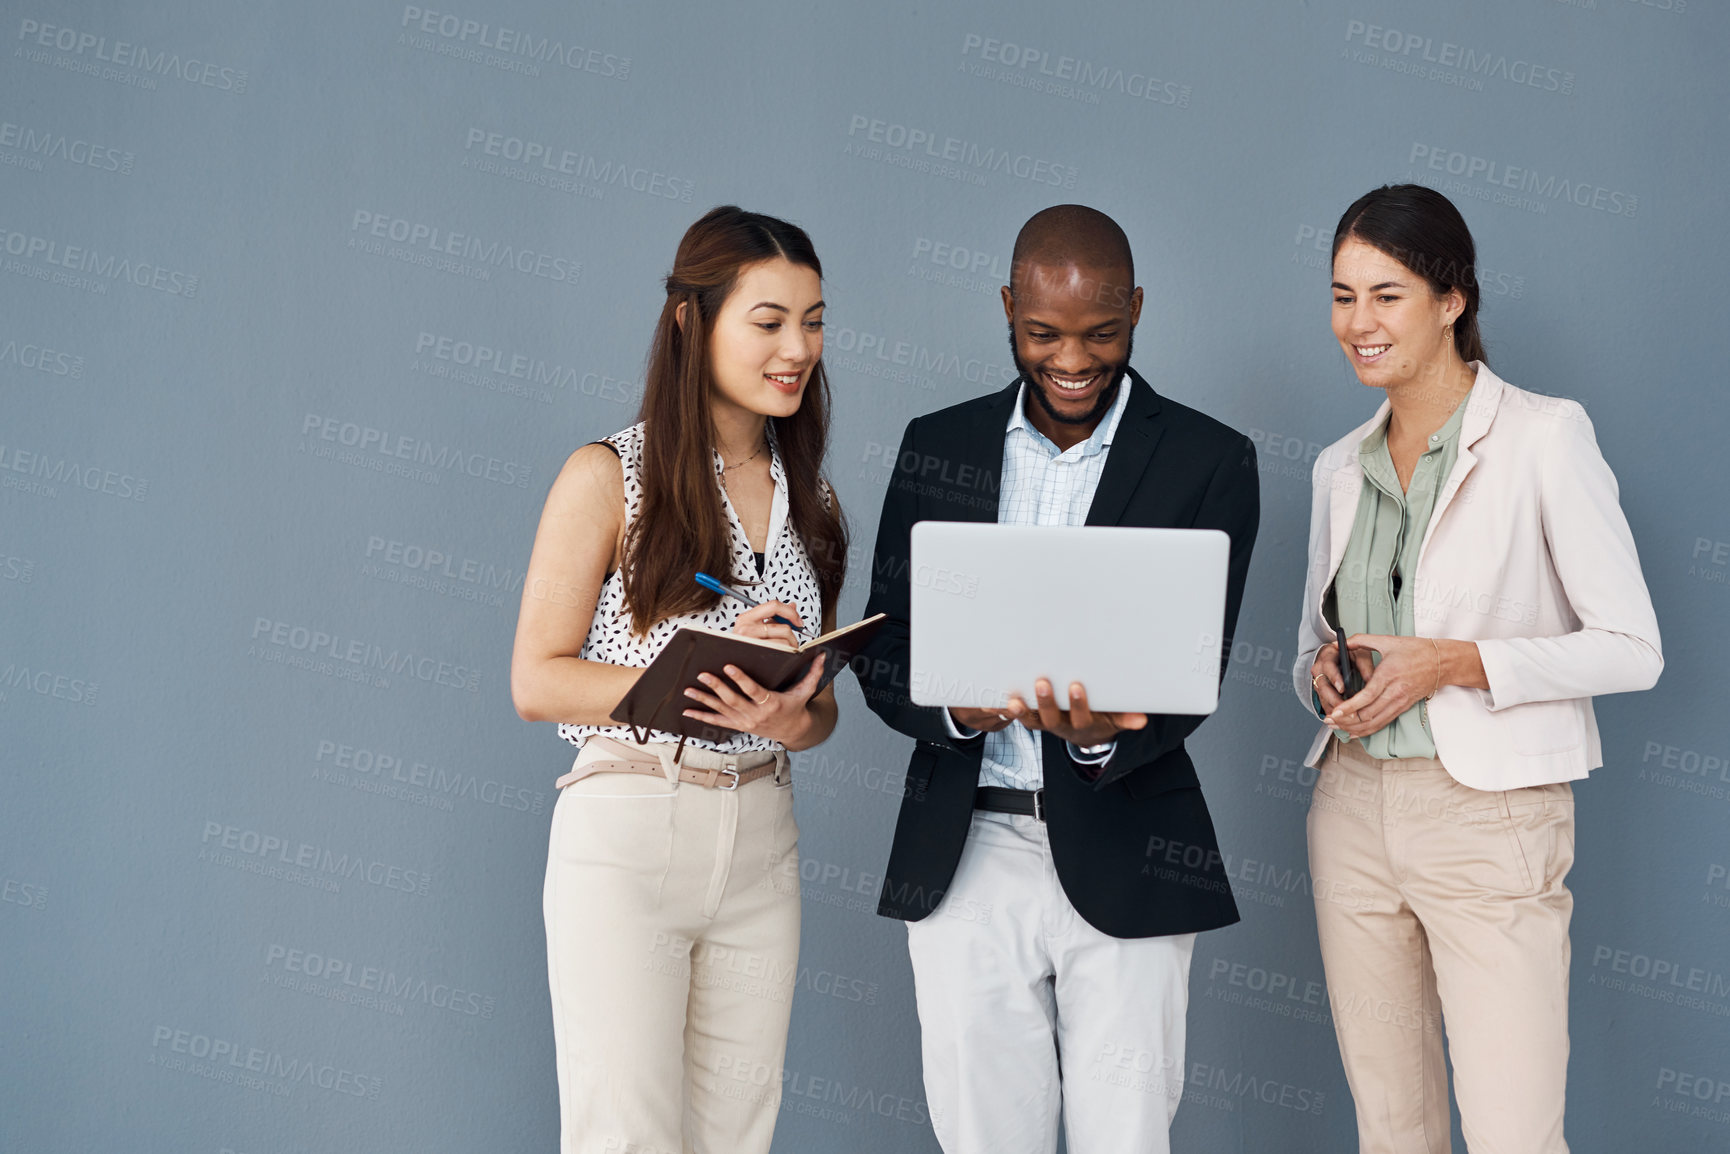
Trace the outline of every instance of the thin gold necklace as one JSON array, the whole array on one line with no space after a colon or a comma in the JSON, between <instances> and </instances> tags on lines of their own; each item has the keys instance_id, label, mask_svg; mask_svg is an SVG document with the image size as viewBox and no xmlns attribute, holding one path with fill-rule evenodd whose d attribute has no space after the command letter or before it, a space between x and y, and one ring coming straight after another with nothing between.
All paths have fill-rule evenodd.
<instances>
[{"instance_id":1,"label":"thin gold necklace","mask_svg":"<svg viewBox=\"0 0 1730 1154\"><path fill-rule=\"evenodd\" d=\"M731 472L733 470L739 468L760 456L767 444L766 436L758 449L748 457L730 466L726 465L723 457L723 473Z\"/></svg>"}]
</instances>

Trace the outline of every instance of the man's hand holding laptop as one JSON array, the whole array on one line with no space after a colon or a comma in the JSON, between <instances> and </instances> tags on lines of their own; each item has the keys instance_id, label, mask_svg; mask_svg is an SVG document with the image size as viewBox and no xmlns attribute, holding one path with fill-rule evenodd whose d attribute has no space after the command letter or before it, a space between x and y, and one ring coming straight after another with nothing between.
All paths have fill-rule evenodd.
<instances>
[{"instance_id":1,"label":"man's hand holding laptop","mask_svg":"<svg viewBox=\"0 0 1730 1154\"><path fill-rule=\"evenodd\" d=\"M1120 731L1142 729L1147 723L1147 714L1131 712L1091 712L1084 687L1079 681L1071 683L1069 689L1069 710L1060 709L1056 703L1051 682L1044 677L1035 681L1035 703L1031 707L1017 694L1012 694L1004 710L950 707L949 712L957 724L966 729L993 733L1018 721L1030 730L1047 731L1079 747L1096 746L1112 739Z\"/></svg>"}]
</instances>

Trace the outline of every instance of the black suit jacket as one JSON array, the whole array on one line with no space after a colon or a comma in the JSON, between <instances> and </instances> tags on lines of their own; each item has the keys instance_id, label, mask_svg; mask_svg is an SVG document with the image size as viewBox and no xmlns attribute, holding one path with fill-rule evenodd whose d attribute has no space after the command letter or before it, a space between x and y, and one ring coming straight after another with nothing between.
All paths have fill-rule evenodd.
<instances>
[{"instance_id":1,"label":"black suit jacket","mask_svg":"<svg viewBox=\"0 0 1730 1154\"><path fill-rule=\"evenodd\" d=\"M918 921L937 909L955 872L970 827L984 739L952 740L938 709L913 705L908 692L910 530L920 520L995 522L1007 425L1020 381L1005 389L913 420L906 429L885 499L876 543L867 613L886 612L888 620L869 649L854 664L868 704L889 726L916 740L878 910L885 916ZM1113 937L1138 937L1184 933L1228 925L1239 919L1195 769L1182 742L1205 718L1194 715L1153 715L1145 729L1118 734L1117 748L1102 773L1075 765L1063 740L1042 734L1046 820L1056 872L1069 900L1089 923ZM1085 523L1095 525L1221 529L1231 537L1222 660L1229 654L1259 517L1259 487L1255 451L1248 438L1200 412L1162 397L1131 371L1125 379L1130 394Z\"/></svg>"}]
</instances>

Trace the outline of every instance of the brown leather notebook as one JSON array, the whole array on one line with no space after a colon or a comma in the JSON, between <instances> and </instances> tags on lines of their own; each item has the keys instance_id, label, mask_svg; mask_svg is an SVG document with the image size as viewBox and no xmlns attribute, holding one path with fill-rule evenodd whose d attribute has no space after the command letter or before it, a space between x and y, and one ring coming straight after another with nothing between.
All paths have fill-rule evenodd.
<instances>
[{"instance_id":1,"label":"brown leather notebook","mask_svg":"<svg viewBox=\"0 0 1730 1154\"><path fill-rule=\"evenodd\" d=\"M723 667L732 663L759 684L780 692L799 682L819 653L828 654L818 690L834 679L876 634L886 616L882 613L808 641L794 651L778 643L692 626L680 627L611 713L612 720L636 728L639 740L647 740L646 731L652 729L719 743L735 736L737 731L717 727L682 716L685 709L703 707L683 693L686 688L705 689L697 675L706 671L724 678Z\"/></svg>"}]
</instances>

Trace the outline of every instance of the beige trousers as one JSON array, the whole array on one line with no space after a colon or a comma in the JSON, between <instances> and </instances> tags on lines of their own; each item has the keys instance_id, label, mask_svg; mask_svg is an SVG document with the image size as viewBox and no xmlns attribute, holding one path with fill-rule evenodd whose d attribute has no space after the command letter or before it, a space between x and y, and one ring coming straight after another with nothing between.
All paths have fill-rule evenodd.
<instances>
[{"instance_id":1,"label":"beige trousers","mask_svg":"<svg viewBox=\"0 0 1730 1154\"><path fill-rule=\"evenodd\" d=\"M1569 1042L1567 1024L1572 896L1563 883L1574 857L1572 792L1567 782L1491 793L1458 784L1437 759L1374 759L1353 743L1334 741L1324 756L1308 819L1311 874L1321 948L1340 1050L1357 1111L1361 1154L1449 1154L1451 1142L1441 1020L1445 1026L1463 1129L1470 1154L1566 1154L1563 1121Z\"/></svg>"},{"instance_id":2,"label":"beige trousers","mask_svg":"<svg viewBox=\"0 0 1730 1154\"><path fill-rule=\"evenodd\" d=\"M785 754L746 754L734 760L739 769L775 757L778 771L731 791L618 772L596 773L562 788L554 811L543 898L560 1101L562 1154L762 1154L768 1150L779 1110L785 1043L796 977L800 921L798 837ZM683 764L706 769L724 760L712 752L686 749ZM576 762L618 756L592 740Z\"/></svg>"}]
</instances>

